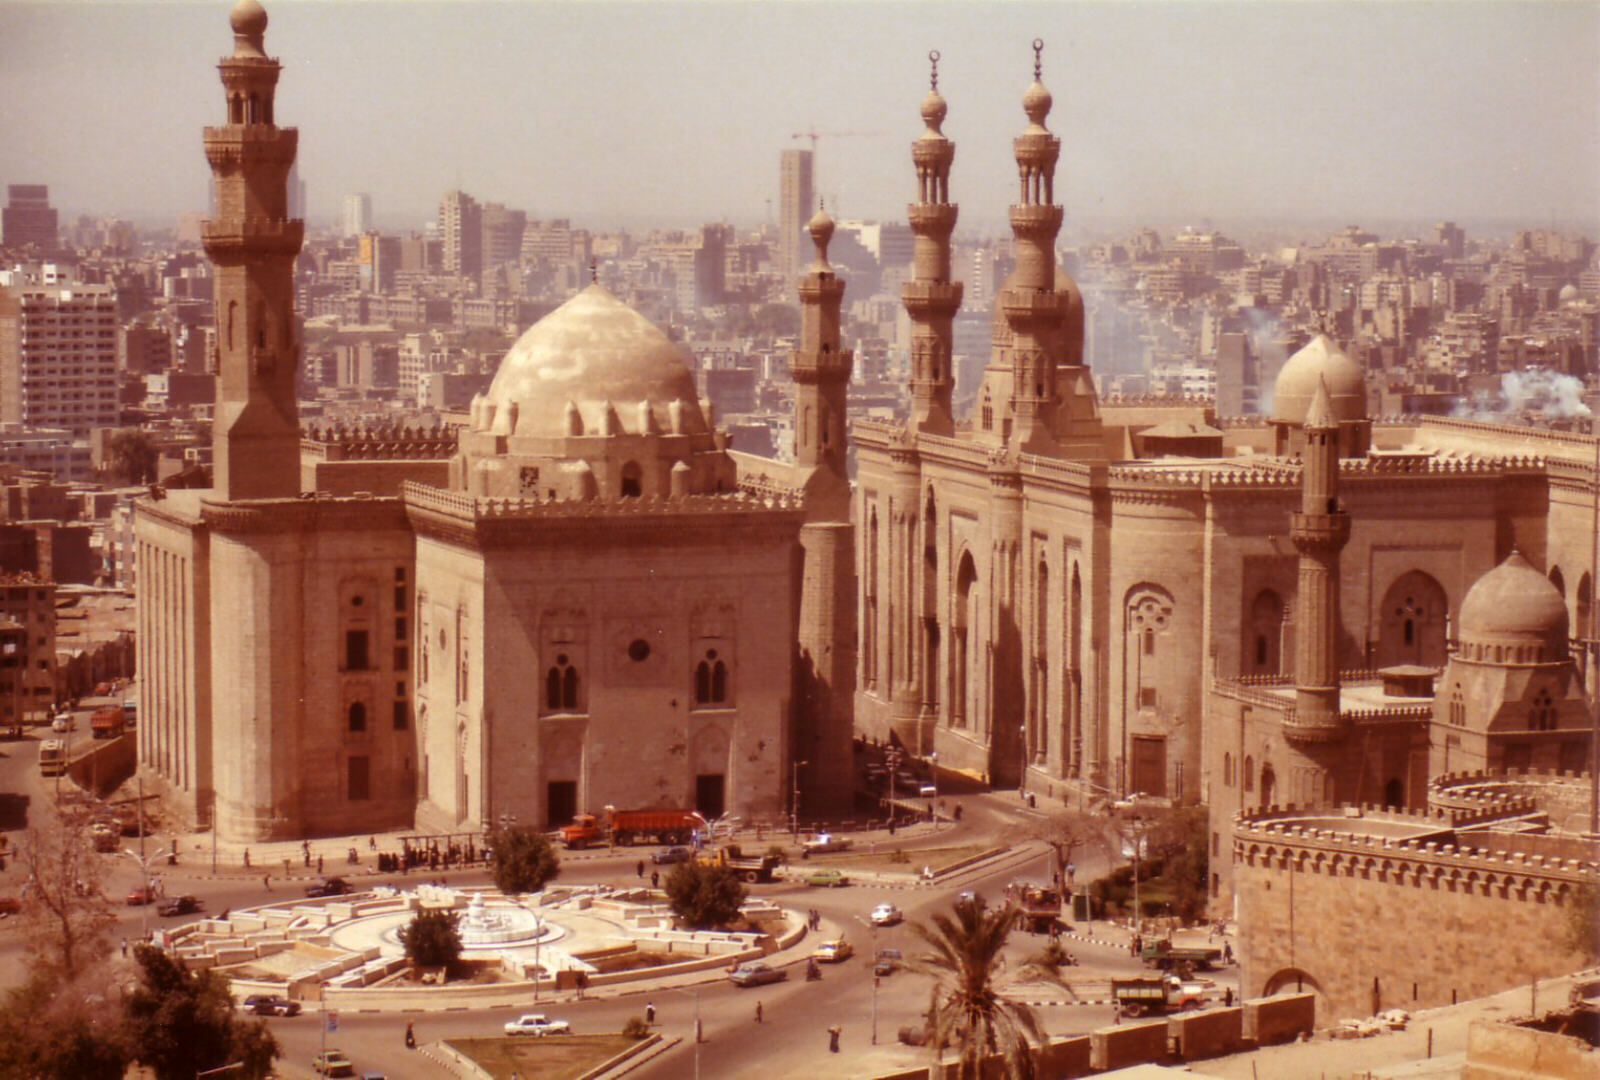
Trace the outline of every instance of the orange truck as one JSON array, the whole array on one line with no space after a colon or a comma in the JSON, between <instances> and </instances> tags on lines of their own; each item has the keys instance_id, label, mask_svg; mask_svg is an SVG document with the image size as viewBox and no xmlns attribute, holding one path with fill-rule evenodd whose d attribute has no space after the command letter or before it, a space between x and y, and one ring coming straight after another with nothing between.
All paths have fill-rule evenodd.
<instances>
[{"instance_id":1,"label":"orange truck","mask_svg":"<svg viewBox=\"0 0 1600 1080\"><path fill-rule=\"evenodd\" d=\"M568 849L581 849L591 845L611 842L623 846L644 843L671 845L687 843L694 830L705 830L706 822L697 812L686 810L631 810L627 811L609 811L606 815L580 814L574 818L573 823L562 828L562 839Z\"/></svg>"},{"instance_id":2,"label":"orange truck","mask_svg":"<svg viewBox=\"0 0 1600 1080\"><path fill-rule=\"evenodd\" d=\"M125 722L124 710L119 706L114 705L98 709L91 716L91 730L94 739L116 738L123 733Z\"/></svg>"}]
</instances>

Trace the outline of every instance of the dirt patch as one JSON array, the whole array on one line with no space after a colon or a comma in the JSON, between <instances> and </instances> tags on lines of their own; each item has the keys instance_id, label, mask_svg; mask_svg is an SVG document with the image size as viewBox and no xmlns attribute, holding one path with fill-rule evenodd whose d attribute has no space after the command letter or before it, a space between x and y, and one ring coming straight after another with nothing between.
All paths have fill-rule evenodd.
<instances>
[{"instance_id":1,"label":"dirt patch","mask_svg":"<svg viewBox=\"0 0 1600 1080\"><path fill-rule=\"evenodd\" d=\"M447 1040L445 1044L471 1060L496 1080L509 1080L514 1071L520 1077L538 1077L542 1080L567 1080L581 1076L633 1045L637 1040L617 1034L596 1035L547 1036L536 1038L487 1038Z\"/></svg>"}]
</instances>

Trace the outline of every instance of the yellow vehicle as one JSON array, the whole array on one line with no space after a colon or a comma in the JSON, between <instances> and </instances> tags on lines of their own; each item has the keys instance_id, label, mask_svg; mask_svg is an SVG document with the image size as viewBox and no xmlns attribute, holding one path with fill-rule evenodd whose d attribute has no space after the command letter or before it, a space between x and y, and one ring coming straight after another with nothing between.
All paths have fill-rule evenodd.
<instances>
[{"instance_id":1,"label":"yellow vehicle","mask_svg":"<svg viewBox=\"0 0 1600 1080\"><path fill-rule=\"evenodd\" d=\"M853 947L843 938L821 942L813 953L813 957L819 962L836 963L846 960L853 954Z\"/></svg>"},{"instance_id":2,"label":"yellow vehicle","mask_svg":"<svg viewBox=\"0 0 1600 1080\"><path fill-rule=\"evenodd\" d=\"M730 867L735 870L743 881L749 884L770 882L774 880L774 871L778 864L778 857L770 854L761 856L744 855L738 845L726 845L702 853L697 857L697 861L705 865Z\"/></svg>"},{"instance_id":3,"label":"yellow vehicle","mask_svg":"<svg viewBox=\"0 0 1600 1080\"><path fill-rule=\"evenodd\" d=\"M67 756L64 741L51 739L43 742L40 747L39 763L41 776L52 777L63 775L67 769Z\"/></svg>"}]
</instances>

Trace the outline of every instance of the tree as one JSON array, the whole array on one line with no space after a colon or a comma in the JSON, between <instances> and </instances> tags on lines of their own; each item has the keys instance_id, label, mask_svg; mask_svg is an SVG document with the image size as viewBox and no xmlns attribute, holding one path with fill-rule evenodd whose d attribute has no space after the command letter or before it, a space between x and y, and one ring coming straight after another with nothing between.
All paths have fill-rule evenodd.
<instances>
[{"instance_id":1,"label":"tree","mask_svg":"<svg viewBox=\"0 0 1600 1080\"><path fill-rule=\"evenodd\" d=\"M68 982L109 954L113 915L100 883L101 862L94 853L85 814L69 810L61 816L59 827L51 829L29 828L15 858L28 885L23 891L22 920L33 969Z\"/></svg>"},{"instance_id":2,"label":"tree","mask_svg":"<svg viewBox=\"0 0 1600 1080\"><path fill-rule=\"evenodd\" d=\"M507 827L499 827L491 831L490 841L494 857L492 874L495 885L504 893L512 895L540 890L559 875L559 858L545 834L529 827L512 825Z\"/></svg>"},{"instance_id":3,"label":"tree","mask_svg":"<svg viewBox=\"0 0 1600 1080\"><path fill-rule=\"evenodd\" d=\"M124 1034L135 1050L135 1061L150 1068L159 1080L190 1080L196 1073L236 1062L243 1063L243 1076L257 1080L266 1076L281 1049L263 1020L237 1017L227 980L210 970L191 972L161 949L141 944L134 949L141 982L127 994L124 1004Z\"/></svg>"},{"instance_id":4,"label":"tree","mask_svg":"<svg viewBox=\"0 0 1600 1080\"><path fill-rule=\"evenodd\" d=\"M52 974L35 970L28 982L7 992L0 1010L0 1076L29 1078L33 1080L121 1080L133 1055L121 1029L109 972L103 968L63 984Z\"/></svg>"},{"instance_id":5,"label":"tree","mask_svg":"<svg viewBox=\"0 0 1600 1080\"><path fill-rule=\"evenodd\" d=\"M154 441L149 433L135 429L124 429L116 432L112 437L108 451L105 467L110 479L120 484L138 484L149 483L155 480L159 455Z\"/></svg>"},{"instance_id":6,"label":"tree","mask_svg":"<svg viewBox=\"0 0 1600 1080\"><path fill-rule=\"evenodd\" d=\"M458 960L462 950L462 942L459 931L459 916L455 911L435 908L421 908L409 925L399 931L400 940L409 959L415 966L449 968Z\"/></svg>"},{"instance_id":7,"label":"tree","mask_svg":"<svg viewBox=\"0 0 1600 1080\"><path fill-rule=\"evenodd\" d=\"M1076 853L1081 849L1095 850L1105 854L1109 849L1110 830L1106 818L1066 806L1051 812L1036 830L1035 836L1051 846L1054 853L1054 866L1057 883L1065 885L1065 866L1076 861Z\"/></svg>"},{"instance_id":8,"label":"tree","mask_svg":"<svg viewBox=\"0 0 1600 1080\"><path fill-rule=\"evenodd\" d=\"M665 884L665 890L674 914L687 926L698 929L724 926L736 919L747 892L732 867L687 862L676 865Z\"/></svg>"},{"instance_id":9,"label":"tree","mask_svg":"<svg viewBox=\"0 0 1600 1080\"><path fill-rule=\"evenodd\" d=\"M990 909L978 899L959 901L952 914L934 913L929 924L915 921L907 925L932 951L913 958L909 966L935 979L928 1012L929 1044L936 1050L953 1042L959 1050L959 1080L976 1080L983 1075L983 1059L996 1053L1009 1080L1033 1080L1034 1066L1029 1040L1042 1044L1044 1036L1030 1007L999 992L997 977L1004 966L1003 949L1021 914L1013 905Z\"/></svg>"}]
</instances>

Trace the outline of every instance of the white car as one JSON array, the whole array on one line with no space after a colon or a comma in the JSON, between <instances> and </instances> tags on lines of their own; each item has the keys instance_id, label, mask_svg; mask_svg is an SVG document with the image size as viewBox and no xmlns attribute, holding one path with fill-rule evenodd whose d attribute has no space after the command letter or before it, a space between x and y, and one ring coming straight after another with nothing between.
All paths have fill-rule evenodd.
<instances>
[{"instance_id":1,"label":"white car","mask_svg":"<svg viewBox=\"0 0 1600 1080\"><path fill-rule=\"evenodd\" d=\"M818 854L842 851L849 849L852 845L852 838L823 833L812 839L804 841L802 846L807 854Z\"/></svg>"},{"instance_id":2,"label":"white car","mask_svg":"<svg viewBox=\"0 0 1600 1080\"><path fill-rule=\"evenodd\" d=\"M870 920L876 926L885 927L895 925L902 921L904 915L899 908L891 903L884 902L876 906L871 913Z\"/></svg>"},{"instance_id":3,"label":"white car","mask_svg":"<svg viewBox=\"0 0 1600 1080\"><path fill-rule=\"evenodd\" d=\"M74 719L71 713L64 712L56 714L52 721L51 727L52 731L60 733L74 730L75 726Z\"/></svg>"},{"instance_id":4,"label":"white car","mask_svg":"<svg viewBox=\"0 0 1600 1080\"><path fill-rule=\"evenodd\" d=\"M504 1033L508 1036L538 1036L571 1034L570 1023L564 1020L553 1020L542 1014L526 1014L513 1021L507 1022L504 1026Z\"/></svg>"}]
</instances>

